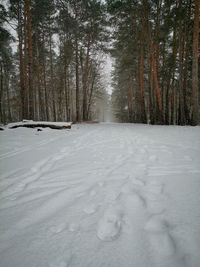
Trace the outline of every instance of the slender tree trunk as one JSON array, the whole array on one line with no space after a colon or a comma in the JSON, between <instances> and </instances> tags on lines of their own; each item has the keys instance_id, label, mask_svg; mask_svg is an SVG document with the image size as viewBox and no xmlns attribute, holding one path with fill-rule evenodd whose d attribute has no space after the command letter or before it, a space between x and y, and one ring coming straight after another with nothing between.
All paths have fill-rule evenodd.
<instances>
[{"instance_id":1,"label":"slender tree trunk","mask_svg":"<svg viewBox=\"0 0 200 267\"><path fill-rule=\"evenodd\" d=\"M76 66L75 65L76 73L76 121L79 122L80 120L80 114L79 99L79 93L80 95L79 88L79 60L78 45L78 40L76 35L75 46L76 46L75 49L75 58L76 64L75 62Z\"/></svg>"},{"instance_id":2,"label":"slender tree trunk","mask_svg":"<svg viewBox=\"0 0 200 267\"><path fill-rule=\"evenodd\" d=\"M25 104L26 99L25 94L26 96L25 78L24 67L23 48L23 35L22 16L22 8L19 0L18 5L17 13L18 21L18 38L19 42L18 46L19 50L19 69L20 83L20 87L21 105L21 119L25 119L28 118L28 117L26 106L26 102Z\"/></svg>"},{"instance_id":3,"label":"slender tree trunk","mask_svg":"<svg viewBox=\"0 0 200 267\"><path fill-rule=\"evenodd\" d=\"M154 59L154 56L153 58L153 75L155 90L157 102L159 112L161 113L162 111L162 102L160 88L158 78L157 68L157 64L156 63L157 59Z\"/></svg>"},{"instance_id":4,"label":"slender tree trunk","mask_svg":"<svg viewBox=\"0 0 200 267\"><path fill-rule=\"evenodd\" d=\"M127 96L128 112L128 116L129 122L133 122L134 118L133 109L133 90L132 86L131 75L130 75L128 83ZM138 93L136 91L135 96L137 98L139 98L139 97ZM134 119L137 120L137 117ZM138 100L137 102L139 102L139 99Z\"/></svg>"},{"instance_id":5,"label":"slender tree trunk","mask_svg":"<svg viewBox=\"0 0 200 267\"><path fill-rule=\"evenodd\" d=\"M66 60L66 56L65 55L64 71L64 88L65 100L65 104L66 116L65 116L67 121L69 121L70 118L69 113L69 85L68 78L69 80L68 68Z\"/></svg>"},{"instance_id":6,"label":"slender tree trunk","mask_svg":"<svg viewBox=\"0 0 200 267\"><path fill-rule=\"evenodd\" d=\"M2 106L3 100L3 89L4 91L3 84L4 84L3 81L3 64L4 63L0 62L0 122L4 122L3 117L3 110L2 108L3 104Z\"/></svg>"},{"instance_id":7,"label":"slender tree trunk","mask_svg":"<svg viewBox=\"0 0 200 267\"><path fill-rule=\"evenodd\" d=\"M52 36L50 26L49 29L49 41L50 57L50 76L51 86L50 84L51 88L52 97L53 109L53 120L55 121L57 120L56 115L56 109L55 94L54 78L53 75L53 65L52 50Z\"/></svg>"},{"instance_id":8,"label":"slender tree trunk","mask_svg":"<svg viewBox=\"0 0 200 267\"><path fill-rule=\"evenodd\" d=\"M46 69L45 60L43 63L43 76L44 88L45 102L45 106L46 120L49 121L49 112L48 103L49 105L48 100L47 85L46 80Z\"/></svg>"},{"instance_id":9,"label":"slender tree trunk","mask_svg":"<svg viewBox=\"0 0 200 267\"><path fill-rule=\"evenodd\" d=\"M185 24L185 28L184 30L186 38L185 43L185 53L184 57L185 59L183 73L183 95L184 101L183 99L184 105L185 119L185 123L187 124L191 123L191 121L189 109L189 104L187 100L187 91L189 87L189 82L188 75L189 77L188 68L190 60L190 54L191 48L190 35L187 33L190 32L190 28L191 12L192 12L191 5L191 0L189 0L188 3L187 14L187 18L184 22Z\"/></svg>"},{"instance_id":10,"label":"slender tree trunk","mask_svg":"<svg viewBox=\"0 0 200 267\"><path fill-rule=\"evenodd\" d=\"M68 106L67 113L68 121L71 121L71 109L72 111L71 107L73 99L71 96L70 91L71 91L70 80L69 67L68 65L67 72L67 90Z\"/></svg>"},{"instance_id":11,"label":"slender tree trunk","mask_svg":"<svg viewBox=\"0 0 200 267\"><path fill-rule=\"evenodd\" d=\"M88 120L87 115L87 107L88 103L87 98L87 94L88 78L89 62L90 46L90 34L88 34L88 39L87 48L86 59L84 71L83 76L83 119L84 121Z\"/></svg>"},{"instance_id":12,"label":"slender tree trunk","mask_svg":"<svg viewBox=\"0 0 200 267\"><path fill-rule=\"evenodd\" d=\"M34 103L33 84L33 61L32 42L32 27L31 8L31 0L25 0L25 4L24 6L25 10L25 14L27 23L26 25L27 39L28 59L28 78L29 96L29 119L34 119Z\"/></svg>"},{"instance_id":13,"label":"slender tree trunk","mask_svg":"<svg viewBox=\"0 0 200 267\"><path fill-rule=\"evenodd\" d=\"M94 85L96 76L94 72L92 79L92 82L90 91L88 104L87 111L87 118L89 118L90 110L92 102L93 93L94 91Z\"/></svg>"},{"instance_id":14,"label":"slender tree trunk","mask_svg":"<svg viewBox=\"0 0 200 267\"><path fill-rule=\"evenodd\" d=\"M10 76L8 72L4 73L6 74L6 85L5 83L6 90L7 104L7 108L8 116L7 118L9 122L12 121L11 109L10 100L9 84L9 80Z\"/></svg>"},{"instance_id":15,"label":"slender tree trunk","mask_svg":"<svg viewBox=\"0 0 200 267\"><path fill-rule=\"evenodd\" d=\"M141 112L141 120L144 124L146 121L146 114L145 105L144 88L144 53L142 45L141 46L140 52L139 69L139 79L140 95Z\"/></svg>"},{"instance_id":16,"label":"slender tree trunk","mask_svg":"<svg viewBox=\"0 0 200 267\"><path fill-rule=\"evenodd\" d=\"M183 71L184 63L185 45L185 34L183 30L183 29L179 31L180 36L179 37L180 42L179 45L179 105L178 120L178 124L183 125L185 124L185 118L184 99L183 82Z\"/></svg>"},{"instance_id":17,"label":"slender tree trunk","mask_svg":"<svg viewBox=\"0 0 200 267\"><path fill-rule=\"evenodd\" d=\"M153 46L151 42L150 46L149 59L149 102L150 120L153 125L155 122L155 100L154 96L153 79Z\"/></svg>"},{"instance_id":18,"label":"slender tree trunk","mask_svg":"<svg viewBox=\"0 0 200 267\"><path fill-rule=\"evenodd\" d=\"M198 49L199 39L199 26L200 6L200 0L195 0L195 9L194 16L193 35L193 43L192 48L193 52L192 65L192 103L193 107L192 122L193 125L197 125L199 122L199 97L198 78L198 65L199 53Z\"/></svg>"}]
</instances>

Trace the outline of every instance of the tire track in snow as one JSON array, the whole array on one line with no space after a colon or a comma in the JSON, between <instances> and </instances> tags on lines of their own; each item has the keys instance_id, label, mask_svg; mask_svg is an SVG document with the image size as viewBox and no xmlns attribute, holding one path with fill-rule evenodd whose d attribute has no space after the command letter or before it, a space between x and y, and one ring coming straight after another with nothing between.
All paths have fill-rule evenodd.
<instances>
[{"instance_id":1,"label":"tire track in snow","mask_svg":"<svg viewBox=\"0 0 200 267\"><path fill-rule=\"evenodd\" d=\"M96 131L96 130L93 131L88 133L82 136L76 140L75 145L72 146L74 147L65 147L63 148L58 152L52 156L45 158L45 159L38 162L27 172L23 174L20 178L20 182L14 183L6 188L1 194L1 198L12 195L12 194L21 192L22 191L29 185L30 185L35 182L40 178L42 177L44 173L46 173L51 170L56 162L57 162L65 157L69 155L76 154L76 152L80 150L85 148L86 144L83 145L82 143L86 138L88 141L88 135L94 134L92 133ZM53 139L52 138L50 142L45 142L45 144L47 144L60 138L61 137L58 137ZM13 175L13 172L7 174L7 178L12 175ZM34 146L30 146L26 151L30 150ZM22 154L24 151L23 149ZM37 145L40 146L40 144Z\"/></svg>"},{"instance_id":2,"label":"tire track in snow","mask_svg":"<svg viewBox=\"0 0 200 267\"><path fill-rule=\"evenodd\" d=\"M15 151L5 153L0 155L0 160L1 160L11 157L16 156L16 155L30 151L36 148L36 149L42 146L44 146L53 142L61 138L59 137L61 136L54 138L49 139L51 140L46 141L42 141L37 143L33 145L28 145L30 146L21 149L13 150Z\"/></svg>"},{"instance_id":3,"label":"tire track in snow","mask_svg":"<svg viewBox=\"0 0 200 267\"><path fill-rule=\"evenodd\" d=\"M149 252L148 265L156 267L167 267L171 266L186 267L190 266L189 262L184 258L184 251L180 248L178 240L174 232L174 226L167 217L165 203L168 196L164 182L158 182L158 174L164 176L160 169L155 169L160 163L159 153L150 153L152 144L143 141L134 131L125 128L120 131L110 131L107 139L103 132L96 130L91 133L76 139L74 142L48 158L46 162L33 166L32 173L26 172L27 177L23 177L28 184L23 190L16 193L19 198L14 201L8 201L8 204L14 204L28 203L37 200L34 204L39 204L18 221L16 232L11 237L15 235L28 232L35 224L37 229L44 224L51 241L56 240L55 250L58 250L58 242L65 237L72 243L77 258L81 263L84 251L85 239L91 243L91 255L93 252L93 244L98 241L99 246L94 257L106 247L108 251L110 263L118 262L116 253L119 251L119 259L126 258L128 263L135 264L131 257L137 257L137 247L146 248ZM56 255L52 262L48 259L47 266L75 266L73 261L65 256L68 252L63 249L61 255ZM69 167L69 180L65 180L62 171L58 172L61 166L65 166L67 172ZM81 162L72 163L76 155L81 155ZM36 192L40 188L45 188L47 195L42 195L42 191ZM33 179L34 174L41 173L40 177ZM84 244L80 250L78 245L82 240ZM74 156L71 161L67 162L69 156ZM117 249L122 243L123 247L121 251ZM116 255L116 261L111 259L112 255ZM87 156L91 157L91 162L87 161ZM103 244L103 242L113 242L113 244ZM167 154L168 158L171 155L168 150ZM101 262L97 262L103 266L107 266ZM89 266L95 266L91 261ZM109 151L110 156L104 154ZM87 266L84 261L82 266ZM81 168L86 164L88 164L85 168ZM136 266L148 266L138 264Z\"/></svg>"}]
</instances>

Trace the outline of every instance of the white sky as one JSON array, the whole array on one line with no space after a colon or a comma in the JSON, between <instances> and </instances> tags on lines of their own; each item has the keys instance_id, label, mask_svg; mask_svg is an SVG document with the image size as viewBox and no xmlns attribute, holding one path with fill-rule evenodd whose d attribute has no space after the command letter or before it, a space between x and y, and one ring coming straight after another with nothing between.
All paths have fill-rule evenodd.
<instances>
[{"instance_id":1,"label":"white sky","mask_svg":"<svg viewBox=\"0 0 200 267\"><path fill-rule=\"evenodd\" d=\"M109 95L113 94L112 93L112 88L111 84L112 78L111 79L112 65L112 59L109 54L107 55L106 55L105 59L105 63L103 69L103 77L102 77L105 83L104 83L106 88L105 88Z\"/></svg>"}]
</instances>

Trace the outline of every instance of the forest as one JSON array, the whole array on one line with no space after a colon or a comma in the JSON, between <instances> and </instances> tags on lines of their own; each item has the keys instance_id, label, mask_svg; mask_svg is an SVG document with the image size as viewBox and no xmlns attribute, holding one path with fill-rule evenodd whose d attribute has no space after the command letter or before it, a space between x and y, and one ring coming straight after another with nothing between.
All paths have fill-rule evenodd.
<instances>
[{"instance_id":1,"label":"forest","mask_svg":"<svg viewBox=\"0 0 200 267\"><path fill-rule=\"evenodd\" d=\"M103 107L111 106L116 119L120 122L125 122L174 125L199 125L199 119L199 32L200 0L193 0L109 0L105 1L97 0L9 0L1 1L0 8L0 122L3 124L24 119L44 121L71 121L76 122L97 120ZM103 81L102 68L105 55L109 55L113 61L112 72L112 93L110 97Z\"/></svg>"},{"instance_id":2,"label":"forest","mask_svg":"<svg viewBox=\"0 0 200 267\"><path fill-rule=\"evenodd\" d=\"M200 267L200 99L200 51L199 47L200 27L200 0L0 0L0 267Z\"/></svg>"}]
</instances>

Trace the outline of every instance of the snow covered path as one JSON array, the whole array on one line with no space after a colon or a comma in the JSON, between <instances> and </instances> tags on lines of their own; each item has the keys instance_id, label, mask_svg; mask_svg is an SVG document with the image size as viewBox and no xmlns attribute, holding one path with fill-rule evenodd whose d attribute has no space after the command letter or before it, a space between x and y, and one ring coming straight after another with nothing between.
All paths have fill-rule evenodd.
<instances>
[{"instance_id":1,"label":"snow covered path","mask_svg":"<svg viewBox=\"0 0 200 267\"><path fill-rule=\"evenodd\" d=\"M0 132L0 267L7 267L122 267L200 267L200 127L151 126L127 124L98 124L96 125L73 125L72 130L62 131L46 129L41 132L31 129L24 129L7 130Z\"/></svg>"}]
</instances>

